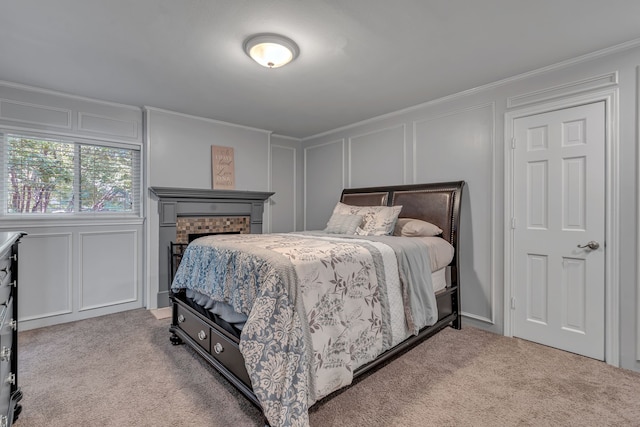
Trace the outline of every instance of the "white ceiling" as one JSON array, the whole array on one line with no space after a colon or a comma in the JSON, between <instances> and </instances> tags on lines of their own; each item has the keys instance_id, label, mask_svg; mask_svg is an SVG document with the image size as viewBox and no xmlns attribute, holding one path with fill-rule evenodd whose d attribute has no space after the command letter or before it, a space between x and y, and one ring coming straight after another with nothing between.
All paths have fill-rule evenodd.
<instances>
[{"instance_id":1,"label":"white ceiling","mask_svg":"<svg viewBox=\"0 0 640 427\"><path fill-rule=\"evenodd\" d=\"M530 71L631 40L640 39L640 0L216 0L0 0L0 79L98 99L139 106L150 106L270 130L282 135L305 137ZM271 71L252 62L242 50L242 43L249 35L262 32L278 32L297 41L301 54L291 65Z\"/></svg>"}]
</instances>

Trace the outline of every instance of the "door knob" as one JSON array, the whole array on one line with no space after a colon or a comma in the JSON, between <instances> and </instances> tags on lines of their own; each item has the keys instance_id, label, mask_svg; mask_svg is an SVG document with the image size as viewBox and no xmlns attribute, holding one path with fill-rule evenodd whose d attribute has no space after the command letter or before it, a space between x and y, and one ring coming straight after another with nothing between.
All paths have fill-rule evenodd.
<instances>
[{"instance_id":1,"label":"door knob","mask_svg":"<svg viewBox=\"0 0 640 427\"><path fill-rule=\"evenodd\" d=\"M579 245L576 247L581 248L588 248L591 250L597 250L600 246L598 242L594 241L591 241L584 245Z\"/></svg>"}]
</instances>

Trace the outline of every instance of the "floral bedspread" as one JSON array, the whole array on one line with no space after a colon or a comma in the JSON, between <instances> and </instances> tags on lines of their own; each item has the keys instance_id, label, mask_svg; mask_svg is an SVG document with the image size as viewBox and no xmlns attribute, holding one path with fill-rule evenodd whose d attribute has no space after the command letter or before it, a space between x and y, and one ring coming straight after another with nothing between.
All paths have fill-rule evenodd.
<instances>
[{"instance_id":1,"label":"floral bedspread","mask_svg":"<svg viewBox=\"0 0 640 427\"><path fill-rule=\"evenodd\" d=\"M261 403L265 415L272 426L308 426L308 407L321 398L338 389L351 383L354 370L369 361L423 326L435 323L437 316L435 300L431 286L427 245L408 239L383 237L351 238L309 233L299 234L218 235L197 239L186 249L172 285L172 291L188 288L229 304L238 312L246 314L248 318L241 335L240 346L255 394ZM391 325L387 284L389 280L401 281L406 327L400 332ZM411 271L414 263L421 263L417 273Z\"/></svg>"}]
</instances>

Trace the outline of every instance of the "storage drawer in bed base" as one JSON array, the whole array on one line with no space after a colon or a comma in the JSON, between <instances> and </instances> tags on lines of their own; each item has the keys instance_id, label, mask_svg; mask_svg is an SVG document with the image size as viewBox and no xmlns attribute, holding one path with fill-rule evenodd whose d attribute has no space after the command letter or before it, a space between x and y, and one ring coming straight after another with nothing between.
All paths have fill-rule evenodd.
<instances>
[{"instance_id":1,"label":"storage drawer in bed base","mask_svg":"<svg viewBox=\"0 0 640 427\"><path fill-rule=\"evenodd\" d=\"M217 369L220 373L245 394L244 390L251 392L251 383L244 364L244 359L238 348L238 339L196 311L186 303L176 297L172 297L173 307L173 322L169 330L183 341L188 343L191 347ZM173 344L180 344L179 340L172 339ZM254 403L260 406L256 398Z\"/></svg>"}]
</instances>

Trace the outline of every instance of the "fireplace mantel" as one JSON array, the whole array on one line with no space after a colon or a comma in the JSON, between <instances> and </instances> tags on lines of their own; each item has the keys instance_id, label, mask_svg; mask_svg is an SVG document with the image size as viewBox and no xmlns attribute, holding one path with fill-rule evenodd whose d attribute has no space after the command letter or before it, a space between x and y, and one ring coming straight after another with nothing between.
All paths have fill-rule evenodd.
<instances>
[{"instance_id":1,"label":"fireplace mantel","mask_svg":"<svg viewBox=\"0 0 640 427\"><path fill-rule=\"evenodd\" d=\"M176 240L176 225L178 217L205 217L209 216L228 217L241 216L250 217L250 233L262 233L264 203L274 192L264 192L233 190L216 190L185 188L157 187L149 187L150 196L158 201L159 229L159 260L158 307L164 307L169 305L170 267L170 243Z\"/></svg>"},{"instance_id":2,"label":"fireplace mantel","mask_svg":"<svg viewBox=\"0 0 640 427\"><path fill-rule=\"evenodd\" d=\"M236 190L214 190L204 189L184 188L162 187L149 187L150 192L159 200L166 199L205 199L232 200L239 199L257 201L264 201L274 194L273 192L263 192Z\"/></svg>"},{"instance_id":3,"label":"fireplace mantel","mask_svg":"<svg viewBox=\"0 0 640 427\"><path fill-rule=\"evenodd\" d=\"M182 216L251 216L251 233L262 233L262 219L265 201L275 193L265 192L230 190L216 190L185 188L157 187L149 187L150 194L158 201L158 212L160 216L160 227L175 226L177 217Z\"/></svg>"}]
</instances>

